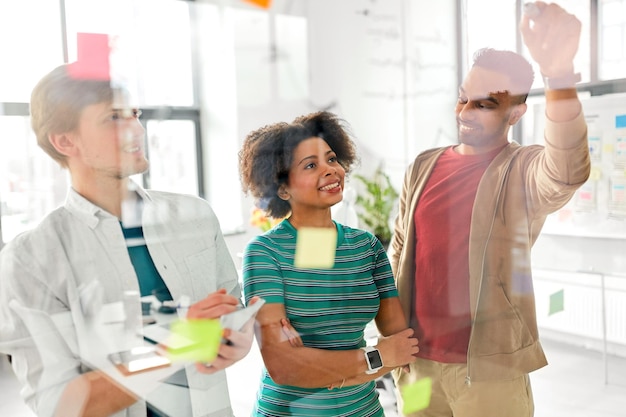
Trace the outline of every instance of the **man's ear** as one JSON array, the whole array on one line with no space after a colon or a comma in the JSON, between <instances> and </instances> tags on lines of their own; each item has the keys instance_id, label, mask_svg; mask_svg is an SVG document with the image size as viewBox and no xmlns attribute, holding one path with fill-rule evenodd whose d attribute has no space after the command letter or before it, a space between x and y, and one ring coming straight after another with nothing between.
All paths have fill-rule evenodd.
<instances>
[{"instance_id":1,"label":"man's ear","mask_svg":"<svg viewBox=\"0 0 626 417\"><path fill-rule=\"evenodd\" d=\"M48 139L51 144L55 149L56 151L65 156L69 156L75 154L76 150L75 144L70 134L66 133L61 133L59 134L49 134Z\"/></svg>"},{"instance_id":2,"label":"man's ear","mask_svg":"<svg viewBox=\"0 0 626 417\"><path fill-rule=\"evenodd\" d=\"M526 103L523 103L516 105L511 114L509 118L509 124L512 126L516 124L521 118L525 113L527 109L527 105Z\"/></svg>"}]
</instances>

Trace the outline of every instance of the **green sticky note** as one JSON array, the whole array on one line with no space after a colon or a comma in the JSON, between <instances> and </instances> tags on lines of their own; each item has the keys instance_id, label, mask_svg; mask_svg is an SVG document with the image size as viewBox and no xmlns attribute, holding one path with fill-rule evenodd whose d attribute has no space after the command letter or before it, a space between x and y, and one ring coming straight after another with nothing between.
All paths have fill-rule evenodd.
<instances>
[{"instance_id":1,"label":"green sticky note","mask_svg":"<svg viewBox=\"0 0 626 417\"><path fill-rule=\"evenodd\" d=\"M223 331L219 320L213 319L190 319L173 322L170 327L171 334L165 343L168 357L173 361L212 362L217 356L222 337Z\"/></svg>"},{"instance_id":2,"label":"green sticky note","mask_svg":"<svg viewBox=\"0 0 626 417\"><path fill-rule=\"evenodd\" d=\"M403 414L410 414L425 409L429 406L432 392L432 380L429 376L419 380L412 384L401 387L401 395L403 402Z\"/></svg>"},{"instance_id":3,"label":"green sticky note","mask_svg":"<svg viewBox=\"0 0 626 417\"><path fill-rule=\"evenodd\" d=\"M561 290L551 295L550 296L549 315L551 315L564 310L564 290Z\"/></svg>"},{"instance_id":4,"label":"green sticky note","mask_svg":"<svg viewBox=\"0 0 626 417\"><path fill-rule=\"evenodd\" d=\"M334 266L337 241L337 231L333 228L300 228L297 235L296 250L294 262L295 266L301 268L331 268Z\"/></svg>"}]
</instances>

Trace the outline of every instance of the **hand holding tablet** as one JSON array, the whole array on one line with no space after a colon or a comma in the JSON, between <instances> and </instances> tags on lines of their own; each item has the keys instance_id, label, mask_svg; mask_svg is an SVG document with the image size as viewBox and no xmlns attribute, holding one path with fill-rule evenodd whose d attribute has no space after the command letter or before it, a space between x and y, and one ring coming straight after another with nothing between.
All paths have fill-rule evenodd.
<instances>
[{"instance_id":1,"label":"hand holding tablet","mask_svg":"<svg viewBox=\"0 0 626 417\"><path fill-rule=\"evenodd\" d=\"M256 315L265 302L265 299L260 298L255 302L246 307L243 307L231 313L221 316L220 321L222 328L234 330L240 330L248 320L256 316Z\"/></svg>"}]
</instances>

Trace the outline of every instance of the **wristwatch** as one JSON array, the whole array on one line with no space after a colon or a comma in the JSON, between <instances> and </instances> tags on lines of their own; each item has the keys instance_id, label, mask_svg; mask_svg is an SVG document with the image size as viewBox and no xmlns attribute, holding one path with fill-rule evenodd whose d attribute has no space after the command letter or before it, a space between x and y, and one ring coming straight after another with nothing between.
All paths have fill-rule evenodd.
<instances>
[{"instance_id":1,"label":"wristwatch","mask_svg":"<svg viewBox=\"0 0 626 417\"><path fill-rule=\"evenodd\" d=\"M554 90L575 88L576 84L581 81L581 73L572 73L563 76L555 77L548 77L542 74L545 88Z\"/></svg>"},{"instance_id":2,"label":"wristwatch","mask_svg":"<svg viewBox=\"0 0 626 417\"><path fill-rule=\"evenodd\" d=\"M368 366L368 371L366 371L366 374L373 374L383 367L383 363L381 355L378 349L371 346L366 346L361 348L364 352L365 359Z\"/></svg>"}]
</instances>

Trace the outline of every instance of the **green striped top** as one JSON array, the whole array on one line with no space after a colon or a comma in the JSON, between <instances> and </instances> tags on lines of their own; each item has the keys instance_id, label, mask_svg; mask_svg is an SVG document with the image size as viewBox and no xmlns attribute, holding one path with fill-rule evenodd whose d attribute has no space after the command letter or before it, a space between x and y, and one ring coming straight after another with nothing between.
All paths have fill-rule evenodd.
<instances>
[{"instance_id":1,"label":"green striped top","mask_svg":"<svg viewBox=\"0 0 626 417\"><path fill-rule=\"evenodd\" d=\"M294 266L297 231L286 219L264 234L256 237L247 245L243 260L243 277L246 302L255 295L261 296L269 303L281 303L285 306L287 317L300 335L305 346L318 349L341 350L356 349L365 345L364 330L367 324L376 317L381 298L398 297L388 259L382 244L369 232L337 224L337 245L334 268L328 269L303 269ZM273 382L265 368L261 376L261 381L253 416L384 416L373 381L359 385L330 390L323 388L312 389L280 385ZM294 367L299 366L285 357L285 366Z\"/></svg>"}]
</instances>

